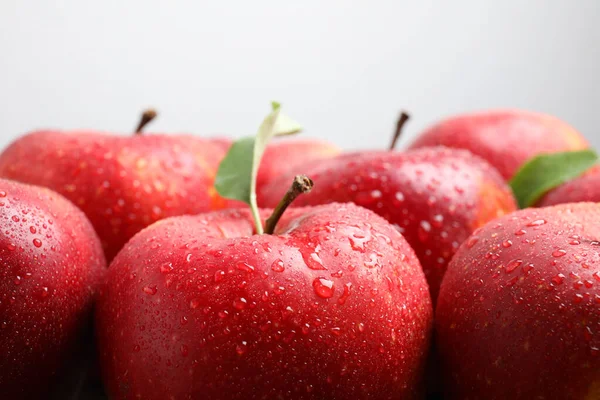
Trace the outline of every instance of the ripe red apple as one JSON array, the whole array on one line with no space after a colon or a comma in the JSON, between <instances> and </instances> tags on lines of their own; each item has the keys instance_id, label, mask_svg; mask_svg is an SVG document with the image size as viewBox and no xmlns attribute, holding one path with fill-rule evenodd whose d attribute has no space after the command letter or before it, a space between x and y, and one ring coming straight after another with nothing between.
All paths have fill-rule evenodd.
<instances>
[{"instance_id":1,"label":"ripe red apple","mask_svg":"<svg viewBox=\"0 0 600 400\"><path fill-rule=\"evenodd\" d=\"M416 399L422 397L422 376L429 340L432 311L426 282L414 252L394 227L370 211L353 205L333 204L310 208L288 209L272 234L256 235L250 214L246 209L223 211L195 216L174 217L159 222L137 234L114 260L109 269L107 284L98 303L97 325L105 383L112 398L175 399L264 399L268 398L323 399L367 398L372 399Z\"/></svg>"},{"instance_id":2,"label":"ripe red apple","mask_svg":"<svg viewBox=\"0 0 600 400\"><path fill-rule=\"evenodd\" d=\"M600 393L600 205L596 203L579 203L519 211L489 223L464 243L450 264L442 284L436 311L436 329L448 399L599 399Z\"/></svg>"},{"instance_id":3,"label":"ripe red apple","mask_svg":"<svg viewBox=\"0 0 600 400\"><path fill-rule=\"evenodd\" d=\"M0 398L8 399L48 398L48 392L60 370L69 359L78 336L88 319L95 293L103 275L106 264L100 243L91 225L82 212L61 196L47 189L0 179Z\"/></svg>"},{"instance_id":4,"label":"ripe red apple","mask_svg":"<svg viewBox=\"0 0 600 400\"><path fill-rule=\"evenodd\" d=\"M216 169L225 152L223 146L210 140L184 135L173 136L158 134L120 136L88 131L61 132L57 131L37 131L24 136L8 147L0 156L0 176L28 183L46 186L65 196L83 210L92 223L101 240L107 259L112 259L126 241L143 228L160 219L170 216L196 213L225 207L227 203L215 191L213 185Z\"/></svg>"},{"instance_id":5,"label":"ripe red apple","mask_svg":"<svg viewBox=\"0 0 600 400\"><path fill-rule=\"evenodd\" d=\"M506 180L510 179L521 166L529 159L541 153L550 153L586 149L589 145L583 136L571 126L557 118L545 114L516 110L496 110L458 115L441 121L421 133L409 148L413 149L428 146L436 146L441 145L449 147L466 149L483 158L496 168Z\"/></svg>"},{"instance_id":6,"label":"ripe red apple","mask_svg":"<svg viewBox=\"0 0 600 400\"><path fill-rule=\"evenodd\" d=\"M543 197L536 205L542 207L564 203L585 202L600 202L600 166L595 166L579 177L572 180L552 190Z\"/></svg>"},{"instance_id":7,"label":"ripe red apple","mask_svg":"<svg viewBox=\"0 0 600 400\"><path fill-rule=\"evenodd\" d=\"M516 205L510 190L496 170L483 160L464 150L441 148L422 149L404 153L382 152L349 153L315 163L305 168L305 173L313 178L316 184L312 192L297 199L296 205L313 205L334 202L353 202L377 213L396 226L414 249L423 267L435 303L439 286L448 263L460 245L474 230L487 222L515 209ZM263 191L259 199L259 206L274 207L282 196L282 188L292 177L282 176Z\"/></svg>"}]
</instances>

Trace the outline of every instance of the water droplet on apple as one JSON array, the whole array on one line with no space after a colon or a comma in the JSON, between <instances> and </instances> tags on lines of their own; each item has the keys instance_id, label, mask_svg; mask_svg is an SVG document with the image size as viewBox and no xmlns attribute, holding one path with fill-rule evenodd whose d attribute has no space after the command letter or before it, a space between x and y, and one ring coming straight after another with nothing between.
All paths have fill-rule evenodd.
<instances>
[{"instance_id":1,"label":"water droplet on apple","mask_svg":"<svg viewBox=\"0 0 600 400\"><path fill-rule=\"evenodd\" d=\"M173 271L173 267L172 263L168 262L170 263L166 263L160 266L160 272L164 274L171 273L169 272Z\"/></svg>"},{"instance_id":2,"label":"water droplet on apple","mask_svg":"<svg viewBox=\"0 0 600 400\"><path fill-rule=\"evenodd\" d=\"M339 305L344 305L346 302L351 293L352 285L350 282L345 284L343 290L343 294L339 297L338 302Z\"/></svg>"},{"instance_id":3,"label":"water droplet on apple","mask_svg":"<svg viewBox=\"0 0 600 400\"><path fill-rule=\"evenodd\" d=\"M558 285L563 283L565 278L565 276L561 273L558 274L552 278L551 279L552 282Z\"/></svg>"},{"instance_id":4,"label":"water droplet on apple","mask_svg":"<svg viewBox=\"0 0 600 400\"><path fill-rule=\"evenodd\" d=\"M238 262L236 266L236 269L240 271L251 273L253 273L255 269L255 267L245 262Z\"/></svg>"},{"instance_id":5,"label":"water droplet on apple","mask_svg":"<svg viewBox=\"0 0 600 400\"><path fill-rule=\"evenodd\" d=\"M224 279L225 275L225 271L221 270L217 270L214 275L214 281L215 283L220 282Z\"/></svg>"},{"instance_id":6,"label":"water droplet on apple","mask_svg":"<svg viewBox=\"0 0 600 400\"><path fill-rule=\"evenodd\" d=\"M150 286L146 286L143 288L143 292L149 295L154 295L157 293L157 289L156 285L148 285Z\"/></svg>"},{"instance_id":7,"label":"water droplet on apple","mask_svg":"<svg viewBox=\"0 0 600 400\"><path fill-rule=\"evenodd\" d=\"M241 297L242 298L235 299L233 302L234 309L241 310L245 309L247 305L247 301L245 298Z\"/></svg>"},{"instance_id":8,"label":"water droplet on apple","mask_svg":"<svg viewBox=\"0 0 600 400\"><path fill-rule=\"evenodd\" d=\"M428 222L424 220L420 222L417 234L419 241L424 242L428 241L430 230L431 232L431 224Z\"/></svg>"},{"instance_id":9,"label":"water droplet on apple","mask_svg":"<svg viewBox=\"0 0 600 400\"><path fill-rule=\"evenodd\" d=\"M313 282L313 287L316 294L320 297L325 299L330 298L333 296L335 288L334 286L334 282L323 277L318 277Z\"/></svg>"},{"instance_id":10,"label":"water droplet on apple","mask_svg":"<svg viewBox=\"0 0 600 400\"><path fill-rule=\"evenodd\" d=\"M34 234L38 231L37 230L35 226L30 226L30 228L29 229L32 234Z\"/></svg>"},{"instance_id":11,"label":"water droplet on apple","mask_svg":"<svg viewBox=\"0 0 600 400\"><path fill-rule=\"evenodd\" d=\"M560 249L559 250L555 250L552 254L553 257L558 258L563 256L567 254L566 250Z\"/></svg>"},{"instance_id":12,"label":"water droplet on apple","mask_svg":"<svg viewBox=\"0 0 600 400\"><path fill-rule=\"evenodd\" d=\"M506 273L511 273L523 263L523 261L519 259L514 259L507 264L506 269Z\"/></svg>"},{"instance_id":13,"label":"water droplet on apple","mask_svg":"<svg viewBox=\"0 0 600 400\"><path fill-rule=\"evenodd\" d=\"M540 219L536 220L529 222L526 226L530 227L534 227L543 225L547 223L547 221L543 219Z\"/></svg>"},{"instance_id":14,"label":"water droplet on apple","mask_svg":"<svg viewBox=\"0 0 600 400\"><path fill-rule=\"evenodd\" d=\"M276 272L282 272L285 270L283 261L279 259L273 262L271 266L271 269Z\"/></svg>"},{"instance_id":15,"label":"water droplet on apple","mask_svg":"<svg viewBox=\"0 0 600 400\"><path fill-rule=\"evenodd\" d=\"M313 270L326 270L321 259L318 254L318 249L320 248L318 245L314 252L301 252L303 259L305 263L308 267L309 268Z\"/></svg>"},{"instance_id":16,"label":"water droplet on apple","mask_svg":"<svg viewBox=\"0 0 600 400\"><path fill-rule=\"evenodd\" d=\"M195 309L200 305L200 299L196 298L195 298L189 301L191 302L189 304L190 308Z\"/></svg>"},{"instance_id":17,"label":"water droplet on apple","mask_svg":"<svg viewBox=\"0 0 600 400\"><path fill-rule=\"evenodd\" d=\"M467 240L466 245L468 248L472 248L478 241L479 240L478 237L474 236L472 236Z\"/></svg>"},{"instance_id":18,"label":"water droplet on apple","mask_svg":"<svg viewBox=\"0 0 600 400\"><path fill-rule=\"evenodd\" d=\"M512 245L512 241L510 240L504 240L502 243L502 247L507 248L511 247Z\"/></svg>"},{"instance_id":19,"label":"water droplet on apple","mask_svg":"<svg viewBox=\"0 0 600 400\"><path fill-rule=\"evenodd\" d=\"M248 346L246 341L243 341L237 345L236 348L236 353L240 356L244 355L247 352Z\"/></svg>"}]
</instances>

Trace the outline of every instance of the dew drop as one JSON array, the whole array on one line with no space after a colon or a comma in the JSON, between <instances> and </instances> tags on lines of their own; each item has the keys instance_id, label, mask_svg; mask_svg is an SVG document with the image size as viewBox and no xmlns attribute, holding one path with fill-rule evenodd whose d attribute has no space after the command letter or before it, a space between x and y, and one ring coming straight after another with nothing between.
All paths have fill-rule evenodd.
<instances>
[{"instance_id":1,"label":"dew drop","mask_svg":"<svg viewBox=\"0 0 600 400\"><path fill-rule=\"evenodd\" d=\"M247 351L247 343L246 341L242 341L241 343L236 346L236 353L240 356L244 355Z\"/></svg>"},{"instance_id":2,"label":"dew drop","mask_svg":"<svg viewBox=\"0 0 600 400\"><path fill-rule=\"evenodd\" d=\"M521 236L527 233L526 232L524 229L521 229L519 230L514 233L517 236Z\"/></svg>"},{"instance_id":3,"label":"dew drop","mask_svg":"<svg viewBox=\"0 0 600 400\"><path fill-rule=\"evenodd\" d=\"M234 309L241 310L245 309L247 305L247 301L245 298L241 297L242 298L235 299L233 302Z\"/></svg>"},{"instance_id":4,"label":"dew drop","mask_svg":"<svg viewBox=\"0 0 600 400\"><path fill-rule=\"evenodd\" d=\"M567 254L566 250L560 249L559 250L555 250L552 254L552 256L558 258L563 256Z\"/></svg>"},{"instance_id":5,"label":"dew drop","mask_svg":"<svg viewBox=\"0 0 600 400\"><path fill-rule=\"evenodd\" d=\"M578 304L582 302L584 298L584 296L578 293L579 294L575 294L574 297L573 302L576 304Z\"/></svg>"},{"instance_id":6,"label":"dew drop","mask_svg":"<svg viewBox=\"0 0 600 400\"><path fill-rule=\"evenodd\" d=\"M514 259L507 264L506 269L506 273L510 273L512 272L521 265L522 265L523 261L519 259Z\"/></svg>"},{"instance_id":7,"label":"dew drop","mask_svg":"<svg viewBox=\"0 0 600 400\"><path fill-rule=\"evenodd\" d=\"M315 252L312 252L307 254L303 252L302 255L305 263L310 269L315 270L326 270L321 259L316 250L315 248Z\"/></svg>"},{"instance_id":8,"label":"dew drop","mask_svg":"<svg viewBox=\"0 0 600 400\"><path fill-rule=\"evenodd\" d=\"M344 305L346 302L351 293L352 285L353 284L349 282L344 285L343 294L339 297L338 302L339 305Z\"/></svg>"},{"instance_id":9,"label":"dew drop","mask_svg":"<svg viewBox=\"0 0 600 400\"><path fill-rule=\"evenodd\" d=\"M504 240L502 243L502 247L507 248L511 247L512 245L512 241L510 240Z\"/></svg>"},{"instance_id":10,"label":"dew drop","mask_svg":"<svg viewBox=\"0 0 600 400\"><path fill-rule=\"evenodd\" d=\"M35 226L30 226L30 228L29 229L32 234L34 234L38 231L37 230Z\"/></svg>"},{"instance_id":11,"label":"dew drop","mask_svg":"<svg viewBox=\"0 0 600 400\"><path fill-rule=\"evenodd\" d=\"M173 267L172 263L166 263L160 266L160 271L162 274L166 274L171 272L172 270L173 272Z\"/></svg>"},{"instance_id":12,"label":"dew drop","mask_svg":"<svg viewBox=\"0 0 600 400\"><path fill-rule=\"evenodd\" d=\"M242 271L250 273L254 272L255 268L255 267L245 262L240 262L236 265L236 269Z\"/></svg>"},{"instance_id":13,"label":"dew drop","mask_svg":"<svg viewBox=\"0 0 600 400\"><path fill-rule=\"evenodd\" d=\"M600 273L598 272L596 272L592 275L594 279L600 282Z\"/></svg>"},{"instance_id":14,"label":"dew drop","mask_svg":"<svg viewBox=\"0 0 600 400\"><path fill-rule=\"evenodd\" d=\"M146 286L143 288L143 292L149 295L154 295L157 293L157 289L156 285L148 285L150 286Z\"/></svg>"},{"instance_id":15,"label":"dew drop","mask_svg":"<svg viewBox=\"0 0 600 400\"><path fill-rule=\"evenodd\" d=\"M224 279L225 275L225 271L221 270L217 270L214 275L214 282L220 282Z\"/></svg>"},{"instance_id":16,"label":"dew drop","mask_svg":"<svg viewBox=\"0 0 600 400\"><path fill-rule=\"evenodd\" d=\"M555 276L551 278L551 281L556 284L558 285L563 283L565 278L565 276L561 273L560 273Z\"/></svg>"},{"instance_id":17,"label":"dew drop","mask_svg":"<svg viewBox=\"0 0 600 400\"><path fill-rule=\"evenodd\" d=\"M318 277L313 282L313 287L316 294L320 297L326 299L332 297L335 289L333 281L327 279L323 277Z\"/></svg>"},{"instance_id":18,"label":"dew drop","mask_svg":"<svg viewBox=\"0 0 600 400\"><path fill-rule=\"evenodd\" d=\"M424 220L420 222L417 234L418 234L418 238L421 242L425 242L427 241L429 237L429 233L431 230L431 224L428 222Z\"/></svg>"},{"instance_id":19,"label":"dew drop","mask_svg":"<svg viewBox=\"0 0 600 400\"><path fill-rule=\"evenodd\" d=\"M546 224L547 222L547 221L543 219L539 219L528 223L527 226L530 227L540 226Z\"/></svg>"},{"instance_id":20,"label":"dew drop","mask_svg":"<svg viewBox=\"0 0 600 400\"><path fill-rule=\"evenodd\" d=\"M7 249L10 251L14 251L16 249L16 245L12 243L8 243L10 244L7 244Z\"/></svg>"},{"instance_id":21,"label":"dew drop","mask_svg":"<svg viewBox=\"0 0 600 400\"><path fill-rule=\"evenodd\" d=\"M283 261L279 259L273 262L271 266L271 269L276 272L282 272L285 270Z\"/></svg>"},{"instance_id":22,"label":"dew drop","mask_svg":"<svg viewBox=\"0 0 600 400\"><path fill-rule=\"evenodd\" d=\"M35 238L34 240L33 238L33 243L35 247L40 248L42 245L42 241L39 239Z\"/></svg>"}]
</instances>

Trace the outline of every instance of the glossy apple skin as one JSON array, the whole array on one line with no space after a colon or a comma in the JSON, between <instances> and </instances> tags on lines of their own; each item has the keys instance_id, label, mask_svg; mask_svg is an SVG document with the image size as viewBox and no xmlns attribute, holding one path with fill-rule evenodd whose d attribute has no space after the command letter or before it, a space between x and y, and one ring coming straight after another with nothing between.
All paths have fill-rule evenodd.
<instances>
[{"instance_id":1,"label":"glossy apple skin","mask_svg":"<svg viewBox=\"0 0 600 400\"><path fill-rule=\"evenodd\" d=\"M542 207L566 203L587 202L600 202L600 166L595 166L579 177L572 180L552 190L543 197L540 200L536 205Z\"/></svg>"},{"instance_id":2,"label":"glossy apple skin","mask_svg":"<svg viewBox=\"0 0 600 400\"><path fill-rule=\"evenodd\" d=\"M477 228L491 220L516 209L514 198L501 176L486 162L466 151L439 147L422 149L404 153L382 152L352 153L315 163L302 172L312 178L315 184L311 192L300 197L295 202L297 206L323 204L334 202L352 202L376 212L397 227L415 251L423 267L435 303L439 286L448 263L462 242ZM259 199L259 206L274 207L282 197L286 182L291 181L292 177L286 176L273 182Z\"/></svg>"},{"instance_id":3,"label":"glossy apple skin","mask_svg":"<svg viewBox=\"0 0 600 400\"><path fill-rule=\"evenodd\" d=\"M213 186L216 169L225 152L221 146L208 140L187 136L173 136L146 134L139 136L123 137L91 132L71 132L41 131L26 135L9 146L0 156L0 176L28 183L45 186L62 194L83 210L93 225L101 240L107 259L112 259L130 237L145 227L158 220L170 216L197 213L225 207L227 203L218 196Z\"/></svg>"},{"instance_id":4,"label":"glossy apple skin","mask_svg":"<svg viewBox=\"0 0 600 400\"><path fill-rule=\"evenodd\" d=\"M320 160L333 157L341 153L341 149L337 146L326 141L313 139L297 140L284 139L280 141L276 141L270 144L266 149L260 165L257 177L257 195L259 196L264 187L282 175L295 175L303 173L304 166Z\"/></svg>"},{"instance_id":5,"label":"glossy apple skin","mask_svg":"<svg viewBox=\"0 0 600 400\"><path fill-rule=\"evenodd\" d=\"M600 203L578 203L538 209L526 209L489 223L464 243L450 264L442 285L436 311L436 329L448 399L600 399L600 225Z\"/></svg>"},{"instance_id":6,"label":"glossy apple skin","mask_svg":"<svg viewBox=\"0 0 600 400\"><path fill-rule=\"evenodd\" d=\"M550 153L585 149L589 147L587 140L571 126L556 117L539 113L516 109L510 110L493 110L457 115L441 121L427 129L410 145L409 149L441 145L449 147L466 149L486 160L500 172L505 179L509 180L522 165L531 158L541 153Z\"/></svg>"},{"instance_id":7,"label":"glossy apple skin","mask_svg":"<svg viewBox=\"0 0 600 400\"><path fill-rule=\"evenodd\" d=\"M372 212L352 205L332 204L310 208L288 209L278 225L275 235L253 235L253 224L247 209L229 210L195 216L176 217L161 221L140 232L128 243L111 264L106 285L100 297L97 316L98 337L105 385L114 399L288 399L422 399L422 377L429 344L432 310L426 282L414 252L394 228Z\"/></svg>"},{"instance_id":8,"label":"glossy apple skin","mask_svg":"<svg viewBox=\"0 0 600 400\"><path fill-rule=\"evenodd\" d=\"M0 387L0 398L12 399L48 398L49 388L62 367L69 359L79 333L88 320L94 297L106 268L106 264L100 243L91 225L82 212L61 196L47 189L0 179Z\"/></svg>"}]
</instances>

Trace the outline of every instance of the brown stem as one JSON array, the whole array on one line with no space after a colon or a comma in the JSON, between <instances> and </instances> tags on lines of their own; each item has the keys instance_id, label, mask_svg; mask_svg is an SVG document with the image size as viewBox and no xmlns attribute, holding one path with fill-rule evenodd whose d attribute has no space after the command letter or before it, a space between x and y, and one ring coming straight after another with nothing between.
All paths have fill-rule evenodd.
<instances>
[{"instance_id":1,"label":"brown stem","mask_svg":"<svg viewBox=\"0 0 600 400\"><path fill-rule=\"evenodd\" d=\"M153 109L148 109L144 111L143 111L138 125L135 131L135 135L141 135L143 130L146 125L154 119L156 118L157 114L157 112Z\"/></svg>"},{"instance_id":2,"label":"brown stem","mask_svg":"<svg viewBox=\"0 0 600 400\"><path fill-rule=\"evenodd\" d=\"M273 211L270 217L266 220L265 231L266 234L273 234L277 223L289 205L301 194L310 192L313 186L313 181L305 175L297 175L294 179L292 185L288 190L282 199Z\"/></svg>"},{"instance_id":3,"label":"brown stem","mask_svg":"<svg viewBox=\"0 0 600 400\"><path fill-rule=\"evenodd\" d=\"M392 141L389 147L389 150L394 150L394 149L399 138L400 138L403 127L410 117L410 115L404 111L402 111L399 117L396 125L396 129L393 136Z\"/></svg>"}]
</instances>

